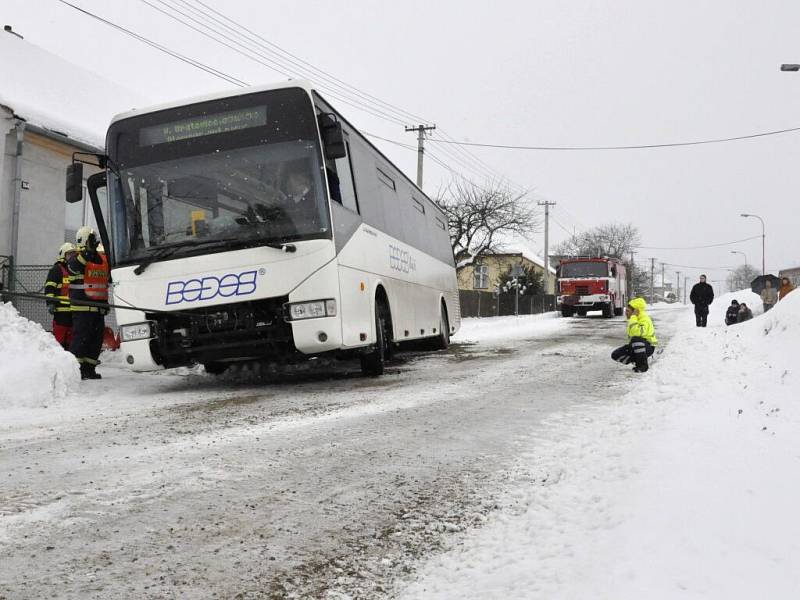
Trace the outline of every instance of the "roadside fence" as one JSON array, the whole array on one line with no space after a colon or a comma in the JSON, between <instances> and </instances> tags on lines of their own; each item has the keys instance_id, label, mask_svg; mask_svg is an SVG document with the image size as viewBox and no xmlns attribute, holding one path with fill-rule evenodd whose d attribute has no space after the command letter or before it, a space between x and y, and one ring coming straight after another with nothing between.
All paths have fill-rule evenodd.
<instances>
[{"instance_id":1,"label":"roadside fence","mask_svg":"<svg viewBox=\"0 0 800 600\"><path fill-rule=\"evenodd\" d=\"M515 291L497 293L474 290L460 290L460 305L462 318L471 317L484 317L505 316L518 314L523 315L539 314L556 310L554 295L520 295L515 301Z\"/></svg>"}]
</instances>

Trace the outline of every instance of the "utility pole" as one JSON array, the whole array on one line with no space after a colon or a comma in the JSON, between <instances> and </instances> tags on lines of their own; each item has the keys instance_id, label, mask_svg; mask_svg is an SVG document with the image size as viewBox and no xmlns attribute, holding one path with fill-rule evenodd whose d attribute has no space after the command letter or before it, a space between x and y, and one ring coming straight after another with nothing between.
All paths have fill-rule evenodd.
<instances>
[{"instance_id":1,"label":"utility pole","mask_svg":"<svg viewBox=\"0 0 800 600\"><path fill-rule=\"evenodd\" d=\"M537 204L545 207L545 220L544 243L544 273L543 282L544 294L547 295L549 287L550 275L549 270L550 266L549 259L549 206L556 206L556 202L546 201L538 201Z\"/></svg>"},{"instance_id":2,"label":"utility pole","mask_svg":"<svg viewBox=\"0 0 800 600\"><path fill-rule=\"evenodd\" d=\"M662 299L666 292L665 273L665 263L661 262L661 273L662 277L661 281L662 297Z\"/></svg>"},{"instance_id":3,"label":"utility pole","mask_svg":"<svg viewBox=\"0 0 800 600\"><path fill-rule=\"evenodd\" d=\"M628 279L626 282L627 299L628 301L633 298L634 290L635 273L635 269L634 258L635 252L631 250L630 255L630 269L628 275Z\"/></svg>"},{"instance_id":4,"label":"utility pole","mask_svg":"<svg viewBox=\"0 0 800 600\"><path fill-rule=\"evenodd\" d=\"M653 303L654 299L654 280L655 264L656 258L651 257L650 282L650 303Z\"/></svg>"},{"instance_id":5,"label":"utility pole","mask_svg":"<svg viewBox=\"0 0 800 600\"><path fill-rule=\"evenodd\" d=\"M680 271L676 271L676 298L679 302L680 298L680 277L681 273Z\"/></svg>"},{"instance_id":6,"label":"utility pole","mask_svg":"<svg viewBox=\"0 0 800 600\"><path fill-rule=\"evenodd\" d=\"M405 127L405 132L418 132L418 154L417 177L417 186L422 190L423 182L423 164L424 146L425 132L427 131L436 129L435 125L428 126L420 123L419 126Z\"/></svg>"},{"instance_id":7,"label":"utility pole","mask_svg":"<svg viewBox=\"0 0 800 600\"><path fill-rule=\"evenodd\" d=\"M687 305L687 294L688 280L688 276L684 277L684 298L683 303Z\"/></svg>"}]
</instances>

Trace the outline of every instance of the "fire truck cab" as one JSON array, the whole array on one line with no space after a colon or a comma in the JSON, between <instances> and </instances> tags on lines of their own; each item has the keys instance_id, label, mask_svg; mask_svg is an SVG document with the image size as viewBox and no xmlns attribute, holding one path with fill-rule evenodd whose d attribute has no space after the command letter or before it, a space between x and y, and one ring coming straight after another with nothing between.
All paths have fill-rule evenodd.
<instances>
[{"instance_id":1,"label":"fire truck cab","mask_svg":"<svg viewBox=\"0 0 800 600\"><path fill-rule=\"evenodd\" d=\"M556 301L563 317L570 317L576 315L585 316L588 311L601 310L606 318L622 315L625 306L629 298L628 293L626 266L618 259L605 257L578 257L562 259L557 269L558 296Z\"/></svg>"}]
</instances>

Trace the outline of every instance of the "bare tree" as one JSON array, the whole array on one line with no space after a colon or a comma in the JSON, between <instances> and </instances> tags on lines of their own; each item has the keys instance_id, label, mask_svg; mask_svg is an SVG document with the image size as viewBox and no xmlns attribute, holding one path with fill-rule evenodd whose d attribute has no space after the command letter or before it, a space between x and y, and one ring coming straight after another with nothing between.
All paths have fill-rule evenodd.
<instances>
[{"instance_id":1,"label":"bare tree","mask_svg":"<svg viewBox=\"0 0 800 600\"><path fill-rule=\"evenodd\" d=\"M527 192L518 193L511 191L503 182L489 182L485 188L463 179L453 181L441 190L437 196L437 201L447 215L449 230L457 271L475 263L482 255L502 251L502 240L513 234L526 236L535 231L538 224L533 211L524 201Z\"/></svg>"},{"instance_id":2,"label":"bare tree","mask_svg":"<svg viewBox=\"0 0 800 600\"><path fill-rule=\"evenodd\" d=\"M613 223L599 226L574 235L555 246L554 254L565 256L606 256L619 258L623 260L628 258L630 254L640 243L639 231L633 224Z\"/></svg>"},{"instance_id":3,"label":"bare tree","mask_svg":"<svg viewBox=\"0 0 800 600\"><path fill-rule=\"evenodd\" d=\"M741 265L730 272L726 280L729 291L737 291L750 289L752 280L756 278L761 273L757 269L750 265Z\"/></svg>"}]
</instances>

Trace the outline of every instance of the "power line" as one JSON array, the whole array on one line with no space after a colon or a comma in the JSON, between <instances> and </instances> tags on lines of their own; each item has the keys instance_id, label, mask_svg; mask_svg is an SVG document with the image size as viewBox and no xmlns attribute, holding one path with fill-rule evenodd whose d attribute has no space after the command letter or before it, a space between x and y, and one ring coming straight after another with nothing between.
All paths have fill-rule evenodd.
<instances>
[{"instance_id":1,"label":"power line","mask_svg":"<svg viewBox=\"0 0 800 600\"><path fill-rule=\"evenodd\" d=\"M271 54L282 69L292 70L292 66L300 70L302 75L308 77L310 72L312 78L324 79L337 89L330 96L350 105L397 124L403 119L430 121L367 93L343 81L280 47L233 20L199 0L194 1L236 26L234 28L209 13L193 6L186 0L176 0L197 14L201 15L206 20L200 21L162 0L156 0L163 5L236 44L267 59L267 57L234 40L208 25L206 21L210 19L249 44L253 44ZM514 183L464 148L455 147L454 151L442 150L446 155L468 170L488 179L500 179ZM445 138L452 139L447 133L441 132ZM343 99L340 94L348 94L348 99ZM526 189L522 186L512 184L522 190ZM244 35L241 31L246 31L250 35ZM175 15L167 15L174 19ZM326 88L322 83L319 87ZM275 62L270 58L269 63ZM150 3L142 0L152 7Z\"/></svg>"},{"instance_id":2,"label":"power line","mask_svg":"<svg viewBox=\"0 0 800 600\"><path fill-rule=\"evenodd\" d=\"M656 250L691 250L726 246L756 239L761 239L762 236L758 235L734 241L729 242L705 245L684 247L659 247L637 246L641 249Z\"/></svg>"},{"instance_id":3,"label":"power line","mask_svg":"<svg viewBox=\"0 0 800 600\"><path fill-rule=\"evenodd\" d=\"M70 3L65 0L57 0L63 4L70 7L83 14L142 42L185 63L200 69L212 75L238 86L243 87L249 84L245 82L194 59L187 57L130 30Z\"/></svg>"},{"instance_id":4,"label":"power line","mask_svg":"<svg viewBox=\"0 0 800 600\"><path fill-rule=\"evenodd\" d=\"M163 0L154 0L174 12L169 12L147 0L139 0L154 10L237 53L290 79L293 71L300 71L299 76L326 80L329 85L317 82L317 87L337 101L397 125L404 125L406 118L420 119L417 115L355 88L274 44L199 0L194 1L250 35L246 35L207 12L190 4L185 0L177 0L194 14L201 16L205 20L199 20L178 7ZM64 0L58 0L63 4L156 49L203 71L240 87L250 85L246 81L172 50L144 36ZM466 149L453 146L453 150L441 148L444 154L463 168L487 179L509 180ZM462 174L458 173L441 158L435 161L451 173L466 179ZM209 20L239 38L234 38L208 24ZM386 138L378 138L391 143L398 143ZM526 190L521 185L513 184L521 190ZM442 132L443 137L451 138L448 134ZM289 58L281 56L273 48Z\"/></svg>"},{"instance_id":5,"label":"power line","mask_svg":"<svg viewBox=\"0 0 800 600\"><path fill-rule=\"evenodd\" d=\"M435 140L439 143L455 144L463 146L497 148L502 149L552 151L592 151L649 149L689 146L730 142L791 133L800 131L800 127L796 127L737 136L680 142L633 145L582 146L549 146L515 145L454 141Z\"/></svg>"},{"instance_id":6,"label":"power line","mask_svg":"<svg viewBox=\"0 0 800 600\"><path fill-rule=\"evenodd\" d=\"M713 267L703 266L698 266L682 265L671 263L663 263L668 266L684 268L698 270L720 270L733 269L737 267L731 266L717 266Z\"/></svg>"}]
</instances>

